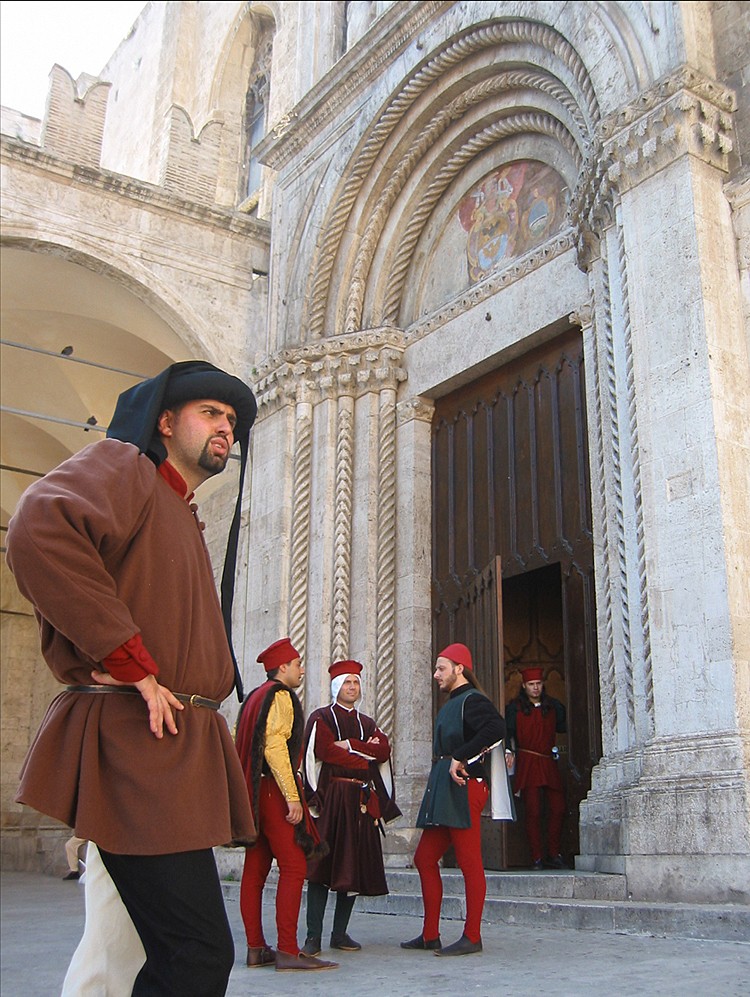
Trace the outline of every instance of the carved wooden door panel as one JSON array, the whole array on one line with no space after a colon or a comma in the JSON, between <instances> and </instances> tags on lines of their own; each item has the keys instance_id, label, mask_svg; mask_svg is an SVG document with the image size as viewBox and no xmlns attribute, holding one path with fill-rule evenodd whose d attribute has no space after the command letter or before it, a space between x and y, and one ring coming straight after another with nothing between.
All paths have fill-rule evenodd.
<instances>
[{"instance_id":1,"label":"carved wooden door panel","mask_svg":"<svg viewBox=\"0 0 750 997\"><path fill-rule=\"evenodd\" d=\"M569 813L564 828L564 852L571 858L578 849L578 806L590 786L590 773L601 754L592 538L583 358L580 330L574 329L437 401L433 423L432 474L433 504L433 651L455 640L466 642L476 656L478 677L498 706L518 691L521 668L538 660L545 666L548 691L567 704L569 732L561 764L567 784ZM523 865L528 862L522 830L517 824L484 861L489 868L502 864Z\"/></svg>"},{"instance_id":2,"label":"carved wooden door panel","mask_svg":"<svg viewBox=\"0 0 750 997\"><path fill-rule=\"evenodd\" d=\"M436 654L445 646L455 641L465 642L472 652L475 675L482 689L503 714L505 687L503 667L502 604L502 574L500 557L495 557L485 568L469 581L462 591L456 591L454 600L449 604L442 602L436 608L434 617ZM506 837L504 825L483 816L482 831L482 844L485 867L493 869L506 868ZM435 706L436 712L443 704L446 697L436 696Z\"/></svg>"}]
</instances>

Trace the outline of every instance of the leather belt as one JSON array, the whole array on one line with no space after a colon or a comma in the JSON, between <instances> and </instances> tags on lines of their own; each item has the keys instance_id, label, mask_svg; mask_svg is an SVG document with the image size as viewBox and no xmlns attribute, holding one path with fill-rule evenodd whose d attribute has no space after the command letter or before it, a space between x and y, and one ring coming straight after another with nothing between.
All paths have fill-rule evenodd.
<instances>
[{"instance_id":1,"label":"leather belt","mask_svg":"<svg viewBox=\"0 0 750 997\"><path fill-rule=\"evenodd\" d=\"M103 685L73 685L65 687L67 692L90 694L119 694L140 695L139 691L132 687L123 687ZM172 692L175 698L181 702L199 708L205 708L215 711L220 709L221 703L195 694L191 695L182 693Z\"/></svg>"},{"instance_id":2,"label":"leather belt","mask_svg":"<svg viewBox=\"0 0 750 997\"><path fill-rule=\"evenodd\" d=\"M533 755L538 757L549 758L555 757L551 754L546 754L534 751L530 749L526 749L520 748L518 753L525 753Z\"/></svg>"},{"instance_id":3,"label":"leather belt","mask_svg":"<svg viewBox=\"0 0 750 997\"><path fill-rule=\"evenodd\" d=\"M331 776L332 781L336 781L350 783L354 784L362 788L367 788L370 784L354 778Z\"/></svg>"}]
</instances>

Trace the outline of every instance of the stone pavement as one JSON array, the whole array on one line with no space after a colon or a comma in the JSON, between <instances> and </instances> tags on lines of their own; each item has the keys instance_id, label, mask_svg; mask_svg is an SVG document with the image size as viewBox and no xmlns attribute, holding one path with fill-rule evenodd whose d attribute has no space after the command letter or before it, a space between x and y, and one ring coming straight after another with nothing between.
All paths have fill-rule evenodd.
<instances>
[{"instance_id":1,"label":"stone pavement","mask_svg":"<svg viewBox=\"0 0 750 997\"><path fill-rule=\"evenodd\" d=\"M236 943L237 960L227 997L304 994L308 997L428 997L493 997L505 991L517 997L589 997L604 995L608 997L683 997L687 994L704 993L733 997L747 993L750 976L750 943L625 935L599 931L486 925L483 930L484 954L441 961L431 953L411 953L400 950L399 941L418 935L422 923L414 916L354 913L350 933L366 945L361 953L336 953L339 970L311 974L277 973L272 969L249 970L244 966L245 946L238 904L231 896L226 901ZM78 884L30 873L3 872L1 882L0 989L4 997L51 997L59 994L68 961L81 934L83 919L83 888ZM460 935L460 921L443 921L443 938L449 943ZM265 909L268 940L274 940L273 909Z\"/></svg>"}]
</instances>

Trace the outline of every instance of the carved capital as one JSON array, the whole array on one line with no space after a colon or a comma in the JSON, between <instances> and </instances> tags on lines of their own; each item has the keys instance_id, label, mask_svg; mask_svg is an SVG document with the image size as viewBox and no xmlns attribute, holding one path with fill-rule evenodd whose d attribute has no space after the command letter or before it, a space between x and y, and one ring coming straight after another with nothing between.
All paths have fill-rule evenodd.
<instances>
[{"instance_id":1,"label":"carved capital","mask_svg":"<svg viewBox=\"0 0 750 997\"><path fill-rule=\"evenodd\" d=\"M592 326L594 321L594 313L593 300L582 303L580 307L574 312L569 315L568 319L571 325L577 325L582 329L586 329Z\"/></svg>"},{"instance_id":2,"label":"carved capital","mask_svg":"<svg viewBox=\"0 0 750 997\"><path fill-rule=\"evenodd\" d=\"M433 402L429 399L420 396L416 396L398 404L396 408L398 425L400 425L416 419L424 422L431 423L435 407Z\"/></svg>"},{"instance_id":3,"label":"carved capital","mask_svg":"<svg viewBox=\"0 0 750 997\"><path fill-rule=\"evenodd\" d=\"M599 144L588 157L571 200L569 215L577 233L576 242L577 259L579 268L587 272L595 260L599 258L601 235L606 228L613 223L618 189L611 181L608 174L609 161L605 160L604 148Z\"/></svg>"},{"instance_id":4,"label":"carved capital","mask_svg":"<svg viewBox=\"0 0 750 997\"><path fill-rule=\"evenodd\" d=\"M356 398L367 393L389 387L394 389L408 376L403 368L404 339L400 329L383 328L330 339L324 339L297 349L282 351L264 361L258 368L258 379L255 386L260 418L288 404L304 401L314 405L321 401L346 396Z\"/></svg>"}]
</instances>

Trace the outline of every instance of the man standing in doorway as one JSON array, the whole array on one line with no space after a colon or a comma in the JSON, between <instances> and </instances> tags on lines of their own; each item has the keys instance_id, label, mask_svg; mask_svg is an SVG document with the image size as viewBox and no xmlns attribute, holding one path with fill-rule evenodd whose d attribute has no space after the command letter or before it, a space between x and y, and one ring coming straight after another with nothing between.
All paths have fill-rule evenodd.
<instances>
[{"instance_id":1,"label":"man standing in doorway","mask_svg":"<svg viewBox=\"0 0 750 997\"><path fill-rule=\"evenodd\" d=\"M356 709L362 695L361 681L362 664L351 659L334 663L328 669L331 680L331 704L315 711L309 717L305 733L304 770L308 804L317 818L318 833L330 848L329 855L309 865L307 894L307 937L303 952L312 955L320 954L323 922L329 889L337 893L331 941L331 948L357 952L362 946L348 935L348 926L356 895L380 896L388 893L383 860L380 827L401 815L394 801L389 740L372 719Z\"/></svg>"},{"instance_id":2,"label":"man standing in doorway","mask_svg":"<svg viewBox=\"0 0 750 997\"><path fill-rule=\"evenodd\" d=\"M240 443L243 469L257 404L245 383L201 360L178 363L120 395L106 439L84 449L27 489L8 528L8 563L40 623L43 654L53 674L68 687L52 702L23 766L18 800L66 823L95 846L123 902L145 948L145 966L134 968L132 994L224 994L233 963L234 949L212 848L230 841L251 843L256 835L240 765L219 705L239 681L195 504L191 504L194 489L225 468L235 439ZM225 568L225 613L230 612L235 558L228 553ZM102 926L105 947L120 945L120 934L111 923ZM74 993L87 992L79 979Z\"/></svg>"},{"instance_id":3,"label":"man standing in doorway","mask_svg":"<svg viewBox=\"0 0 750 997\"><path fill-rule=\"evenodd\" d=\"M416 824L424 829L414 857L422 888L424 909L423 931L418 937L400 944L403 949L432 951L441 956L465 955L482 952L481 921L486 893L486 882L481 851L481 814L489 795L488 773L482 759L487 752L503 741L506 726L498 711L480 689L474 675L471 652L464 644L456 643L445 648L437 657L434 676L440 690L450 697L437 716L433 745L433 764ZM466 919L461 939L442 949L439 931L442 885L439 862L452 843L464 879L466 902Z\"/></svg>"},{"instance_id":4,"label":"man standing in doorway","mask_svg":"<svg viewBox=\"0 0 750 997\"><path fill-rule=\"evenodd\" d=\"M548 867L560 869L569 868L561 854L561 834L565 808L565 801L562 781L556 760L553 754L557 734L566 732L566 714L564 705L558 700L547 695L544 689L543 668L535 667L522 670L522 689L518 696L507 705L506 714L509 747L506 752L511 762L515 760L514 790L525 805L525 826L531 853L532 868L539 870L545 865L542 835L542 793L546 790L548 817Z\"/></svg>"},{"instance_id":5,"label":"man standing in doorway","mask_svg":"<svg viewBox=\"0 0 750 997\"><path fill-rule=\"evenodd\" d=\"M297 777L302 755L304 720L302 709L294 690L300 686L304 673L300 656L288 638L282 638L265 649L257 658L266 670L266 681L252 692L243 705L238 722L236 746L244 772L258 834L257 842L246 851L240 894L241 913L247 937L247 967L254 968L275 965L276 971L310 971L336 968L336 963L321 960L300 952L297 941L297 929L308 856L314 858L322 853L318 836L303 800ZM267 946L262 923L262 899L264 886L274 857L279 869L276 899L277 951Z\"/></svg>"}]
</instances>

